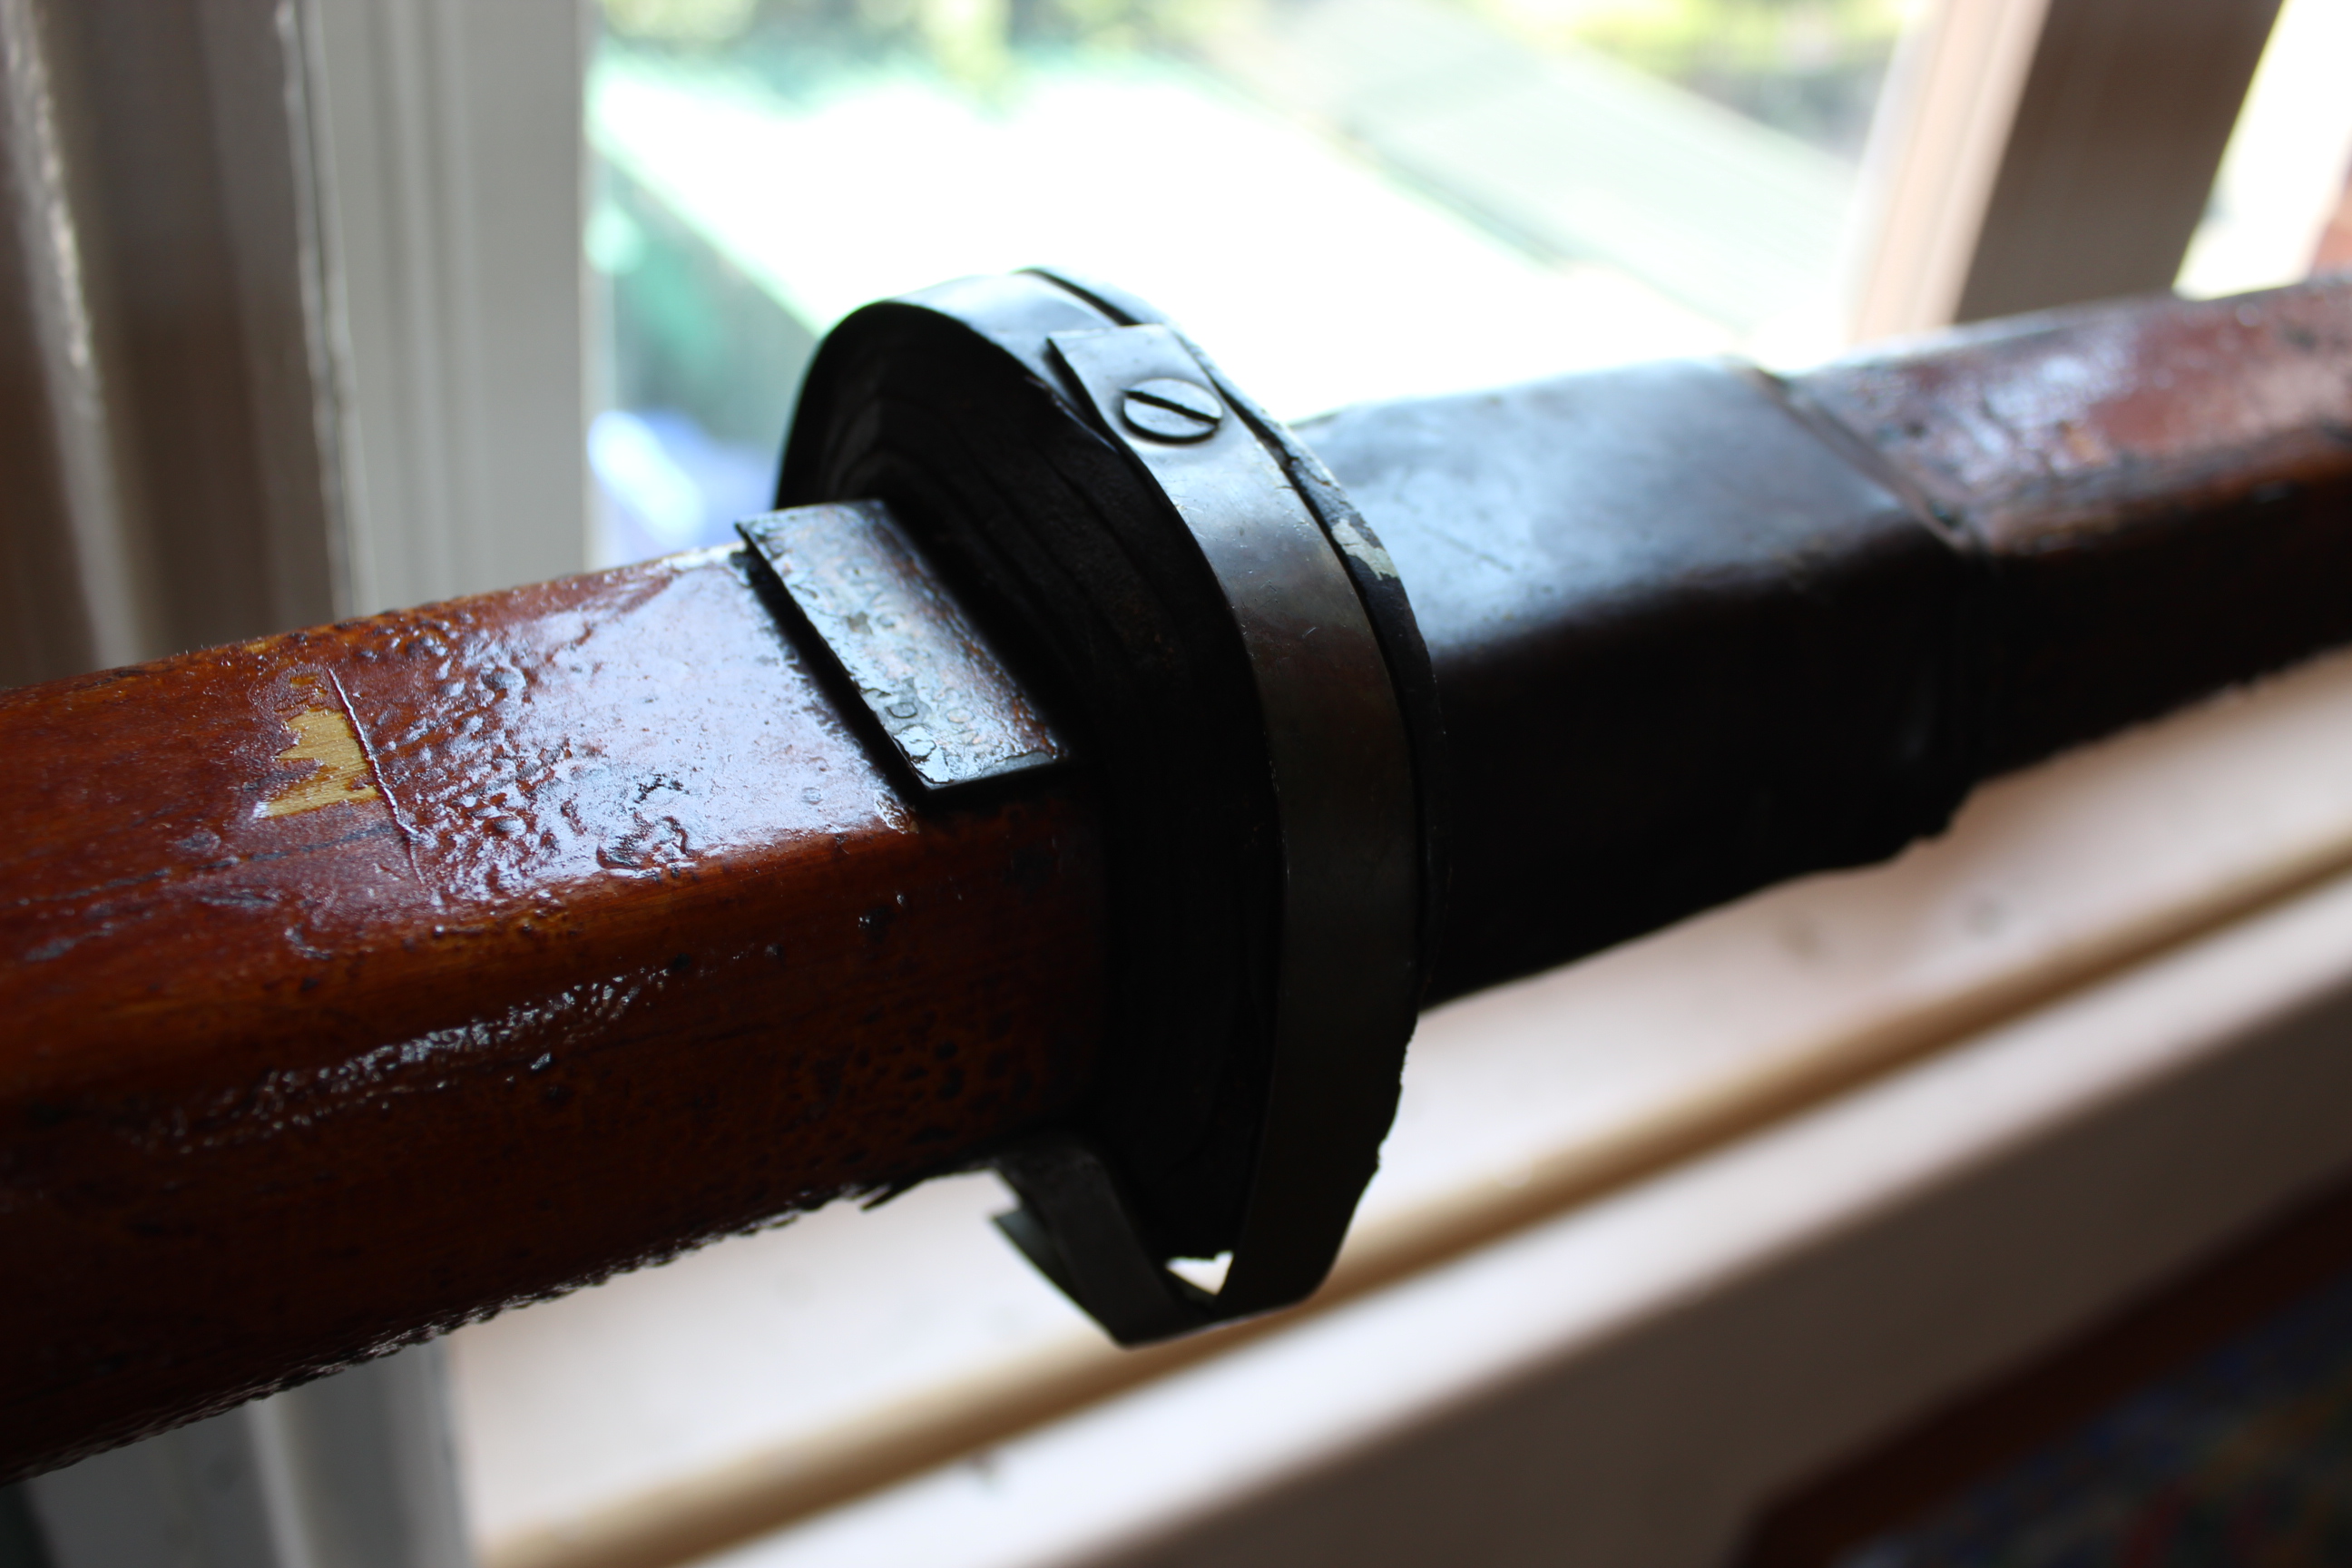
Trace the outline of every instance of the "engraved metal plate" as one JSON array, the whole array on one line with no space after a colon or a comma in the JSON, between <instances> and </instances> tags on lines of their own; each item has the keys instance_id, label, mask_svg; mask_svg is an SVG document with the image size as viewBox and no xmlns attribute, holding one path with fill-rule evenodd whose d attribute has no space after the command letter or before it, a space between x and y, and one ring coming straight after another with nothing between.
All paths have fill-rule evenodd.
<instances>
[{"instance_id":1,"label":"engraved metal plate","mask_svg":"<svg viewBox=\"0 0 2352 1568\"><path fill-rule=\"evenodd\" d=\"M745 521L737 526L921 784L933 791L1012 775L1061 761L1067 749L883 503L861 501L803 506Z\"/></svg>"}]
</instances>

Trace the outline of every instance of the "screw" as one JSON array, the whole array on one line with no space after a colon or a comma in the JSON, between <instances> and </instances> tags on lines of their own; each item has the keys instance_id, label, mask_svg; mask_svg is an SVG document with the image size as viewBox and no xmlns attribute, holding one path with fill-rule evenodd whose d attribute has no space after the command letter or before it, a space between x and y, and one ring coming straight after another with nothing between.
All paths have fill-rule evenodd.
<instances>
[{"instance_id":1,"label":"screw","mask_svg":"<svg viewBox=\"0 0 2352 1568\"><path fill-rule=\"evenodd\" d=\"M1185 380L1162 377L1146 381L1122 393L1120 406L1122 420L1133 433L1166 443L1187 444L1202 441L1216 432L1224 413L1219 400L1208 390Z\"/></svg>"}]
</instances>

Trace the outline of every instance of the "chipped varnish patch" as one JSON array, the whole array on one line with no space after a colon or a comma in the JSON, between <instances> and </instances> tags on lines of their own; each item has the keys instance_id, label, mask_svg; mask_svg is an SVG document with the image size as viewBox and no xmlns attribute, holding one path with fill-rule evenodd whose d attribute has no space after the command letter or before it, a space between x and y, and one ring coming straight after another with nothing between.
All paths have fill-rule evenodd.
<instances>
[{"instance_id":1,"label":"chipped varnish patch","mask_svg":"<svg viewBox=\"0 0 2352 1568\"><path fill-rule=\"evenodd\" d=\"M364 752L349 719L331 707L303 710L287 721L298 737L294 744L276 756L278 765L310 763L311 773L278 792L261 805L260 815L269 817L287 816L341 804L360 804L382 799L373 781Z\"/></svg>"}]
</instances>

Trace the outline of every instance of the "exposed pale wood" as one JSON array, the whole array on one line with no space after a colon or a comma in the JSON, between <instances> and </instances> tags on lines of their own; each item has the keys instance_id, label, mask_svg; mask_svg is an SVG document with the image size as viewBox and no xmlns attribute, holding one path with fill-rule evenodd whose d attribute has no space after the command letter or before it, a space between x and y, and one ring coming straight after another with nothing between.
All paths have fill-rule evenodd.
<instances>
[{"instance_id":1,"label":"exposed pale wood","mask_svg":"<svg viewBox=\"0 0 2352 1568\"><path fill-rule=\"evenodd\" d=\"M274 760L280 764L310 764L314 771L293 781L261 804L262 816L286 816L341 804L356 805L383 799L374 784L373 771L350 719L336 707L319 707L300 710L285 721L297 739Z\"/></svg>"}]
</instances>

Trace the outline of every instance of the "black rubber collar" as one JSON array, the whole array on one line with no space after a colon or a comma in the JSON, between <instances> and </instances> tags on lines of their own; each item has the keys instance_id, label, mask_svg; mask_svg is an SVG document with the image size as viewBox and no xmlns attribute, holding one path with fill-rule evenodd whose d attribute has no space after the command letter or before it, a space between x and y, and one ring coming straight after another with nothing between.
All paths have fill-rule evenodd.
<instances>
[{"instance_id":1,"label":"black rubber collar","mask_svg":"<svg viewBox=\"0 0 2352 1568\"><path fill-rule=\"evenodd\" d=\"M827 337L812 367L788 447L778 505L868 498L887 502L1073 736L1106 804L1113 881L1114 1016L1097 1089L1073 1125L1001 1152L995 1163L1024 1202L1000 1223L1032 1258L1122 1342L1140 1342L1300 1300L1327 1275L1394 1113L1401 1066L1435 945L1444 884L1442 735L1427 656L1394 567L1320 464L1174 330L1137 301L1044 273L969 279L859 310ZM1171 1258L1232 1257L1213 1293L1168 1270Z\"/></svg>"}]
</instances>

